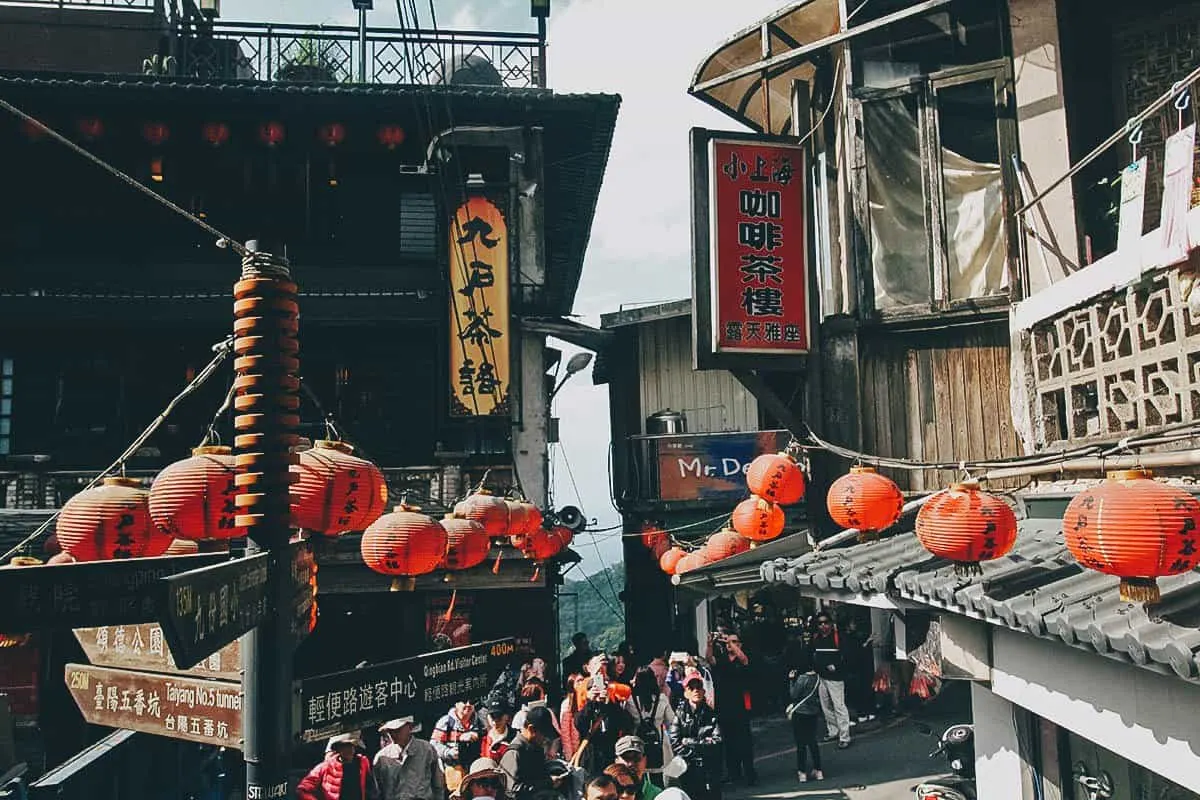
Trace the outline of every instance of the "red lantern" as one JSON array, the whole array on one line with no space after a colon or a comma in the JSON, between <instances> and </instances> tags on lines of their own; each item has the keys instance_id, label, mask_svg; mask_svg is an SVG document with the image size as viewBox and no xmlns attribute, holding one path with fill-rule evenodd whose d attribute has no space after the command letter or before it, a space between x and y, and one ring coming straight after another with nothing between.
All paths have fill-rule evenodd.
<instances>
[{"instance_id":1,"label":"red lantern","mask_svg":"<svg viewBox=\"0 0 1200 800\"><path fill-rule=\"evenodd\" d=\"M204 125L202 131L203 137L208 144L214 147L218 147L228 141L230 137L230 130L228 125L222 122L209 122Z\"/></svg>"},{"instance_id":2,"label":"red lantern","mask_svg":"<svg viewBox=\"0 0 1200 800\"><path fill-rule=\"evenodd\" d=\"M549 530L539 527L537 530L522 537L521 549L526 558L539 562L543 562L553 557L563 550L569 542L569 538L564 537L563 532L567 529L559 528Z\"/></svg>"},{"instance_id":3,"label":"red lantern","mask_svg":"<svg viewBox=\"0 0 1200 800\"><path fill-rule=\"evenodd\" d=\"M91 561L142 557L153 553L162 554L172 539L156 532L150 522L147 492L137 480L113 477L104 479L101 486L83 491L70 498L63 507L56 523L56 535L61 547L79 561Z\"/></svg>"},{"instance_id":4,"label":"red lantern","mask_svg":"<svg viewBox=\"0 0 1200 800\"><path fill-rule=\"evenodd\" d=\"M758 496L752 496L737 505L732 513L732 526L736 532L747 539L755 541L767 541L778 537L784 530L786 518L781 507Z\"/></svg>"},{"instance_id":5,"label":"red lantern","mask_svg":"<svg viewBox=\"0 0 1200 800\"><path fill-rule=\"evenodd\" d=\"M93 141L102 137L104 132L104 126L102 120L95 118L83 118L77 122L77 128L81 136L86 140Z\"/></svg>"},{"instance_id":6,"label":"red lantern","mask_svg":"<svg viewBox=\"0 0 1200 800\"><path fill-rule=\"evenodd\" d=\"M674 575L682 575L686 573L706 566L710 563L702 549L685 555L676 562Z\"/></svg>"},{"instance_id":7,"label":"red lantern","mask_svg":"<svg viewBox=\"0 0 1200 800\"><path fill-rule=\"evenodd\" d=\"M456 506L455 515L477 522L482 525L490 537L503 537L508 535L509 525L509 508L505 501L485 489L480 489Z\"/></svg>"},{"instance_id":8,"label":"red lantern","mask_svg":"<svg viewBox=\"0 0 1200 800\"><path fill-rule=\"evenodd\" d=\"M505 500L508 513L507 533L511 536L520 536L529 532L531 519L529 512L533 507L529 504L522 501L510 500Z\"/></svg>"},{"instance_id":9,"label":"red lantern","mask_svg":"<svg viewBox=\"0 0 1200 800\"><path fill-rule=\"evenodd\" d=\"M318 139L323 143L329 147L335 147L343 142L345 138L345 126L339 123L329 123L322 126L318 131Z\"/></svg>"},{"instance_id":10,"label":"red lantern","mask_svg":"<svg viewBox=\"0 0 1200 800\"><path fill-rule=\"evenodd\" d=\"M378 142L389 150L393 150L405 141L405 132L403 128L397 125L382 125L377 132Z\"/></svg>"},{"instance_id":11,"label":"red lantern","mask_svg":"<svg viewBox=\"0 0 1200 800\"><path fill-rule=\"evenodd\" d=\"M682 558L687 555L683 549L678 547L671 547L664 552L659 558L659 565L663 572L668 575L672 575L676 573L677 565Z\"/></svg>"},{"instance_id":12,"label":"red lantern","mask_svg":"<svg viewBox=\"0 0 1200 800\"><path fill-rule=\"evenodd\" d=\"M466 570L479 565L487 559L491 546L491 540L482 526L476 522L448 515L439 523L446 530L447 542L446 551L442 563L448 570Z\"/></svg>"},{"instance_id":13,"label":"red lantern","mask_svg":"<svg viewBox=\"0 0 1200 800\"><path fill-rule=\"evenodd\" d=\"M285 137L285 129L282 123L273 121L262 124L259 129L259 137L261 141L269 147L273 147L281 143Z\"/></svg>"},{"instance_id":14,"label":"red lantern","mask_svg":"<svg viewBox=\"0 0 1200 800\"><path fill-rule=\"evenodd\" d=\"M733 530L724 529L709 537L703 549L706 559L712 563L746 551L750 549L750 541Z\"/></svg>"},{"instance_id":15,"label":"red lantern","mask_svg":"<svg viewBox=\"0 0 1200 800\"><path fill-rule=\"evenodd\" d=\"M1015 544L1017 533L1017 523L1014 513L1003 500L980 490L978 483L973 481L958 484L935 494L920 508L915 525L916 536L927 551L939 557L954 562L958 574L971 574L980 572L979 562L999 558L1007 554Z\"/></svg>"},{"instance_id":16,"label":"red lantern","mask_svg":"<svg viewBox=\"0 0 1200 800\"><path fill-rule=\"evenodd\" d=\"M231 447L195 447L192 457L172 464L160 472L150 488L149 507L151 521L159 532L171 538L198 540L235 538L246 534L235 526L236 469Z\"/></svg>"},{"instance_id":17,"label":"red lantern","mask_svg":"<svg viewBox=\"0 0 1200 800\"><path fill-rule=\"evenodd\" d=\"M1200 528L1200 501L1182 489L1153 480L1150 471L1130 470L1109 473L1106 482L1078 494L1070 503L1063 518L1064 539L1069 551L1083 567L1120 577L1120 596L1123 601L1152 603L1161 600L1156 578L1188 572L1198 564L1197 532Z\"/></svg>"},{"instance_id":18,"label":"red lantern","mask_svg":"<svg viewBox=\"0 0 1200 800\"><path fill-rule=\"evenodd\" d=\"M661 542L665 540L670 540L668 534L658 525L651 523L646 523L643 527L641 535L641 539L643 544L647 549L652 551L656 550Z\"/></svg>"},{"instance_id":19,"label":"red lantern","mask_svg":"<svg viewBox=\"0 0 1200 800\"><path fill-rule=\"evenodd\" d=\"M747 472L747 483L751 493L781 505L793 505L803 498L805 490L805 476L798 464L787 453L761 454L751 462Z\"/></svg>"},{"instance_id":20,"label":"red lantern","mask_svg":"<svg viewBox=\"0 0 1200 800\"><path fill-rule=\"evenodd\" d=\"M143 127L143 136L147 142L153 146L160 146L168 140L170 135L169 127L165 123L159 122L148 122Z\"/></svg>"},{"instance_id":21,"label":"red lantern","mask_svg":"<svg viewBox=\"0 0 1200 800\"><path fill-rule=\"evenodd\" d=\"M298 480L291 489L292 505L292 522L294 526L329 536L335 536L345 532L363 530L381 516L387 501L387 486L381 470L371 462L353 455L353 447L343 442L321 440L314 443L314 447L299 454Z\"/></svg>"},{"instance_id":22,"label":"red lantern","mask_svg":"<svg viewBox=\"0 0 1200 800\"><path fill-rule=\"evenodd\" d=\"M368 567L379 573L397 577L392 586L393 592L404 587L411 589L415 584L414 576L433 572L445 557L447 546L447 531L442 525L413 506L400 505L391 513L381 516L367 528L362 537L360 548L363 559Z\"/></svg>"},{"instance_id":23,"label":"red lantern","mask_svg":"<svg viewBox=\"0 0 1200 800\"><path fill-rule=\"evenodd\" d=\"M848 474L840 477L832 485L827 496L827 507L831 516L841 527L867 533L882 531L896 523L901 514L903 506L903 496L898 486L890 479L878 473L871 467L854 466Z\"/></svg>"},{"instance_id":24,"label":"red lantern","mask_svg":"<svg viewBox=\"0 0 1200 800\"><path fill-rule=\"evenodd\" d=\"M665 537L657 542L655 547L651 552L655 560L658 561L671 547L670 539Z\"/></svg>"}]
</instances>

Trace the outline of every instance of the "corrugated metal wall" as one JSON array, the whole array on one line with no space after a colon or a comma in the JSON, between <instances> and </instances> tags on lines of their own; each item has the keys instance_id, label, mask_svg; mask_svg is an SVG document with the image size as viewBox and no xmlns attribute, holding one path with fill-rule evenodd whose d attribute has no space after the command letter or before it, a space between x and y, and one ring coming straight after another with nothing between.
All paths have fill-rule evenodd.
<instances>
[{"instance_id":1,"label":"corrugated metal wall","mask_svg":"<svg viewBox=\"0 0 1200 800\"><path fill-rule=\"evenodd\" d=\"M664 409L686 412L688 432L701 433L746 430L757 430L759 426L758 404L754 397L728 372L723 370L693 371L692 364L690 317L683 316L646 323L639 326L639 346L640 402L643 413L642 432L645 433L645 417Z\"/></svg>"},{"instance_id":2,"label":"corrugated metal wall","mask_svg":"<svg viewBox=\"0 0 1200 800\"><path fill-rule=\"evenodd\" d=\"M864 334L862 341L861 384L863 450L868 453L933 462L976 460L1022 455L1011 417L1009 394L1009 339L1005 323L909 334L895 332ZM888 472L903 488L914 490L940 488L961 476L948 471Z\"/></svg>"}]
</instances>

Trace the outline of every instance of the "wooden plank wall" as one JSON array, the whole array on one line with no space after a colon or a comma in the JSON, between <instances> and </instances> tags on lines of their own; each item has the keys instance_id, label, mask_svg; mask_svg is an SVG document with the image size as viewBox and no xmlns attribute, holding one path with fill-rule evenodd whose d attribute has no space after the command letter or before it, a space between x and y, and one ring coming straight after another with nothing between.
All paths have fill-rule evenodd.
<instances>
[{"instance_id":1,"label":"wooden plank wall","mask_svg":"<svg viewBox=\"0 0 1200 800\"><path fill-rule=\"evenodd\" d=\"M668 408L686 413L689 433L699 433L758 430L760 424L757 400L726 370L696 371L692 369L691 320L687 315L646 323L639 326L639 354L640 396L643 420L641 433L645 433L645 417Z\"/></svg>"},{"instance_id":2,"label":"wooden plank wall","mask_svg":"<svg viewBox=\"0 0 1200 800\"><path fill-rule=\"evenodd\" d=\"M863 331L861 342L863 452L933 462L984 459L1022 455L1011 417L1009 394L1009 338L1004 322L923 332ZM962 475L953 470L886 471L905 490L918 491L942 488Z\"/></svg>"}]
</instances>

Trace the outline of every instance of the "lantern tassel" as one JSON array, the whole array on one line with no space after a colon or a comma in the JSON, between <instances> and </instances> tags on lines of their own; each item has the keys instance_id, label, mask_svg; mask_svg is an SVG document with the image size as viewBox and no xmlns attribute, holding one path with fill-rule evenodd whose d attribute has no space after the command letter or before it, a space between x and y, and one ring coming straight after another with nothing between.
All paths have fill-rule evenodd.
<instances>
[{"instance_id":1,"label":"lantern tassel","mask_svg":"<svg viewBox=\"0 0 1200 800\"><path fill-rule=\"evenodd\" d=\"M454 589L446 611L443 617L444 622L449 623L452 617L455 608L457 596L457 589Z\"/></svg>"},{"instance_id":2,"label":"lantern tassel","mask_svg":"<svg viewBox=\"0 0 1200 800\"><path fill-rule=\"evenodd\" d=\"M533 583L537 582L540 576L540 564L535 566L535 570L531 579L530 582Z\"/></svg>"},{"instance_id":3,"label":"lantern tassel","mask_svg":"<svg viewBox=\"0 0 1200 800\"><path fill-rule=\"evenodd\" d=\"M414 591L416 586L416 578L411 576L401 576L393 579L390 587L390 591L395 592L403 591L408 592Z\"/></svg>"},{"instance_id":4,"label":"lantern tassel","mask_svg":"<svg viewBox=\"0 0 1200 800\"><path fill-rule=\"evenodd\" d=\"M973 577L982 575L982 568L979 562L955 562L954 567L955 574L959 577Z\"/></svg>"},{"instance_id":5,"label":"lantern tassel","mask_svg":"<svg viewBox=\"0 0 1200 800\"><path fill-rule=\"evenodd\" d=\"M1157 603L1161 600L1161 594L1155 579L1151 578L1122 578L1119 587L1120 599L1124 602Z\"/></svg>"},{"instance_id":6,"label":"lantern tassel","mask_svg":"<svg viewBox=\"0 0 1200 800\"><path fill-rule=\"evenodd\" d=\"M492 574L499 574L500 570L501 562L501 555L502 554L498 553L492 568Z\"/></svg>"}]
</instances>

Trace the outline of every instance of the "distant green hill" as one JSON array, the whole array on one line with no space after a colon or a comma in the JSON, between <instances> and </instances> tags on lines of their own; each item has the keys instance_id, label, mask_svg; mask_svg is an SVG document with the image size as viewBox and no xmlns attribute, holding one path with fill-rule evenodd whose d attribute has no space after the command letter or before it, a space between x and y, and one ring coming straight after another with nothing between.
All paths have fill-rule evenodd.
<instances>
[{"instance_id":1,"label":"distant green hill","mask_svg":"<svg viewBox=\"0 0 1200 800\"><path fill-rule=\"evenodd\" d=\"M622 603L616 595L624 589L624 567L622 561L584 578L573 580L568 576L560 591L559 607L560 639L561 652L565 655L571 648L570 639L574 632L582 631L588 634L593 650L612 652L625 637Z\"/></svg>"}]
</instances>

